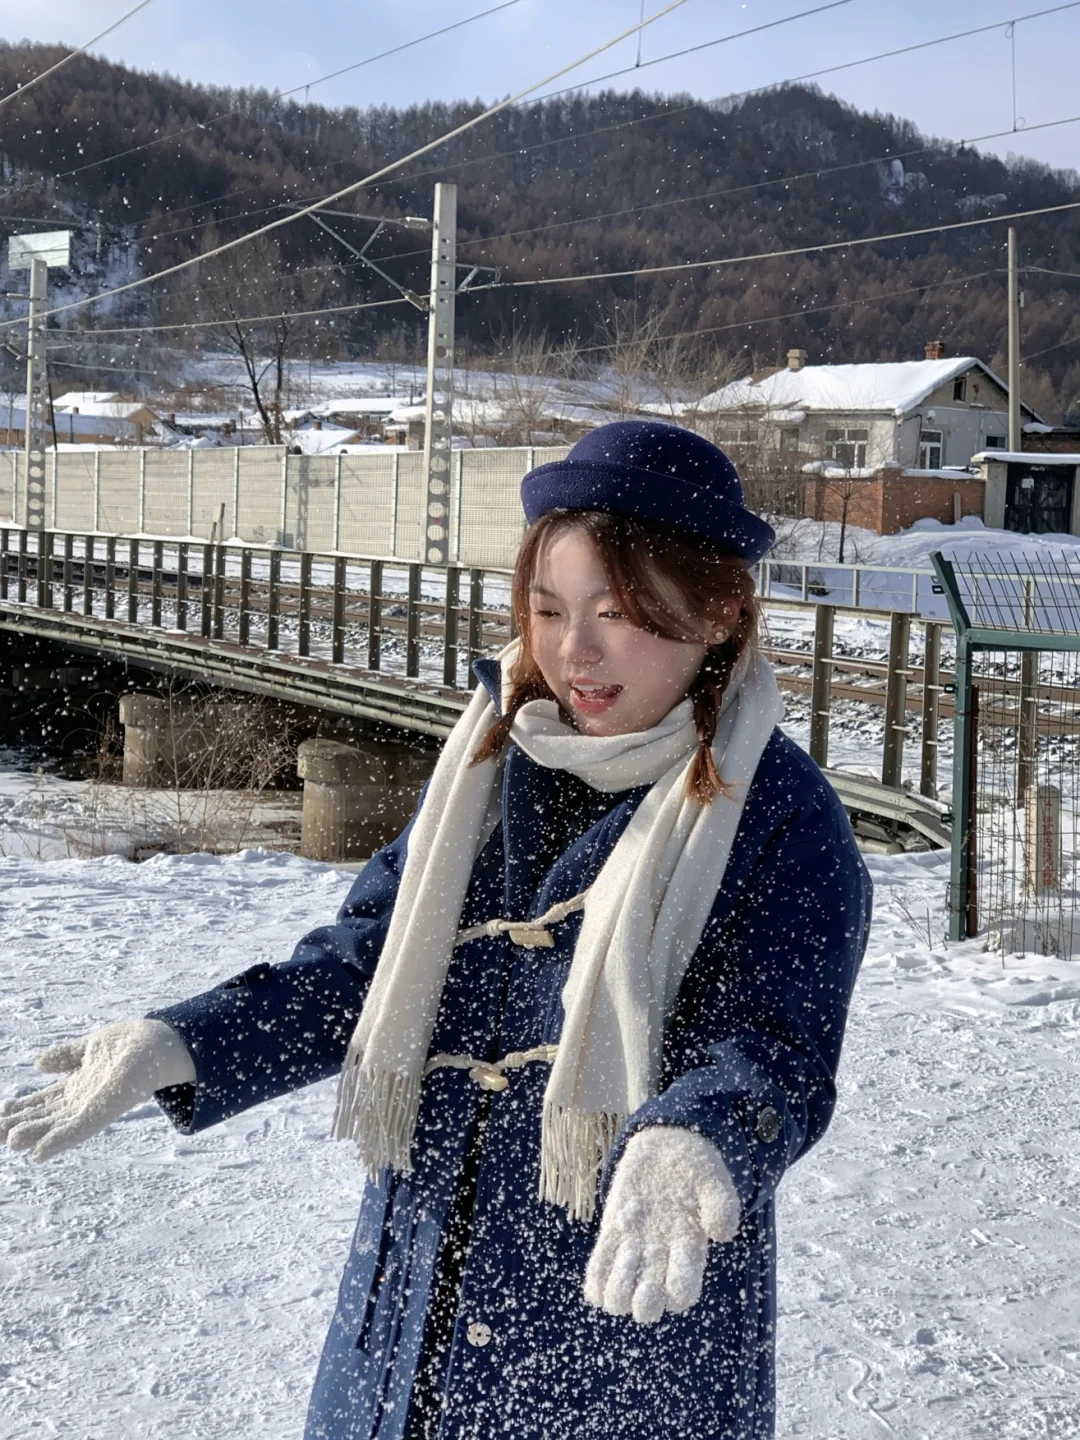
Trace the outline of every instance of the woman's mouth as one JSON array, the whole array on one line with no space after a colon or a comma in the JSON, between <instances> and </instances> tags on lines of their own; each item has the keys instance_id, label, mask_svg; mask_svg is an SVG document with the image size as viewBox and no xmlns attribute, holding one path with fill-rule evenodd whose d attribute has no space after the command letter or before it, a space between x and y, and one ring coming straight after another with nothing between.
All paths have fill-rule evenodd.
<instances>
[{"instance_id":1,"label":"woman's mouth","mask_svg":"<svg viewBox=\"0 0 1080 1440\"><path fill-rule=\"evenodd\" d=\"M570 682L570 693L575 708L582 714L592 716L601 714L611 707L623 690L622 685L607 685L580 680Z\"/></svg>"}]
</instances>

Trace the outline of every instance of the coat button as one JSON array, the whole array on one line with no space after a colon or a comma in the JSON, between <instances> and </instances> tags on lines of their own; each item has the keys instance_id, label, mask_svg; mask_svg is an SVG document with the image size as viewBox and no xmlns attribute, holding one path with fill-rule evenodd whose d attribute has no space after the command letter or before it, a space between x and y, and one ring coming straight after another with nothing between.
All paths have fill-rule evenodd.
<instances>
[{"instance_id":1,"label":"coat button","mask_svg":"<svg viewBox=\"0 0 1080 1440\"><path fill-rule=\"evenodd\" d=\"M776 1139L782 1128L782 1122L776 1109L770 1105L766 1105L758 1113L755 1127L758 1138L764 1142L769 1143Z\"/></svg>"},{"instance_id":2,"label":"coat button","mask_svg":"<svg viewBox=\"0 0 1080 1440\"><path fill-rule=\"evenodd\" d=\"M491 1338L491 1329L485 1322L471 1322L468 1327L466 1334L468 1342L475 1347L482 1347L487 1345Z\"/></svg>"}]
</instances>

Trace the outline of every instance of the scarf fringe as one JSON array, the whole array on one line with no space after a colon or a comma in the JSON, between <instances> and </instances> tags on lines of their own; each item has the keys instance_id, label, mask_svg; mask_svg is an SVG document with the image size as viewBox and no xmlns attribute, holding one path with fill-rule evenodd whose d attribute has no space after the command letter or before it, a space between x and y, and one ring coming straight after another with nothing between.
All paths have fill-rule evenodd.
<instances>
[{"instance_id":1,"label":"scarf fringe","mask_svg":"<svg viewBox=\"0 0 1080 1440\"><path fill-rule=\"evenodd\" d=\"M341 1076L332 1130L333 1139L351 1139L356 1143L359 1157L370 1179L377 1180L381 1171L388 1167L400 1175L412 1172L410 1149L420 1105L421 1080L411 1076L366 1068L358 1056L346 1064Z\"/></svg>"},{"instance_id":2,"label":"scarf fringe","mask_svg":"<svg viewBox=\"0 0 1080 1440\"><path fill-rule=\"evenodd\" d=\"M627 1117L613 1112L583 1112L545 1102L542 1115L540 1200L565 1208L571 1220L591 1221L595 1214L599 1177L612 1151L617 1134Z\"/></svg>"}]
</instances>

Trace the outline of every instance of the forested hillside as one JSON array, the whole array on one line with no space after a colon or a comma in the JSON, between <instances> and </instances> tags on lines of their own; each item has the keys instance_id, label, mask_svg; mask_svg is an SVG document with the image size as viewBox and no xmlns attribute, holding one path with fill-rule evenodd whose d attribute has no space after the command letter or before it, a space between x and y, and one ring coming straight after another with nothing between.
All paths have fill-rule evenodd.
<instances>
[{"instance_id":1,"label":"forested hillside","mask_svg":"<svg viewBox=\"0 0 1080 1440\"><path fill-rule=\"evenodd\" d=\"M902 119L865 115L813 90L794 86L726 104L644 94L567 96L510 110L388 181L351 198L344 207L372 215L428 214L436 178L459 185L460 259L501 268L503 281L673 264L899 231L1080 199L1078 177L1028 162L1005 163L954 144L929 141ZM475 113L481 103L330 110L257 92L212 90L82 56L0 112L0 215L10 232L31 216L78 225L85 275L108 254L147 273L283 213L275 206L332 192ZM1005 228L998 224L868 247L669 275L479 293L459 305L459 335L472 351L497 351L515 331L583 347L603 345L651 316L660 332L702 331L749 367L773 363L789 346L801 345L818 361L916 358L931 337L1000 364L1005 334ZM344 304L394 293L307 219L200 279L153 287L111 314L142 322L211 315L223 291L254 310ZM1025 276L1024 344L1029 398L1051 414L1080 397L1079 281L1032 271ZM325 319L297 342L362 355L377 346L416 349L425 330L420 313L398 306ZM1080 269L1080 218L1060 213L1023 222L1022 261L1062 273ZM396 228L381 233L372 252L402 282L425 289L426 235ZM0 94L61 57L57 46L0 46ZM358 245L372 232L368 222L344 219L341 232ZM102 322L81 311L80 327Z\"/></svg>"}]
</instances>

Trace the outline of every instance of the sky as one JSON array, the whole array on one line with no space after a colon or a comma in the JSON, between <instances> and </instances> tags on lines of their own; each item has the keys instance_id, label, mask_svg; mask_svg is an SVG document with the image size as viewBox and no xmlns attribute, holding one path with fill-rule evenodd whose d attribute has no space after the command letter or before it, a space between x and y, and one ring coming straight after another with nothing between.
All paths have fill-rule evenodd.
<instances>
[{"instance_id":1,"label":"sky","mask_svg":"<svg viewBox=\"0 0 1080 1440\"><path fill-rule=\"evenodd\" d=\"M816 9L824 0L687 0L647 29L641 39L642 69L609 81L610 86L690 95L709 100L979 26L994 25L993 31L819 77L815 83L858 108L904 115L930 135L961 140L1007 130L983 148L1035 157L1054 166L1080 169L1080 122L1036 131L1032 126L1080 114L1075 64L1080 31L1080 4L1020 22L1009 37L1009 18L1051 8L1053 0L955 0L947 7L929 0L847 0L831 9L659 64L657 57ZM310 84L309 98L331 106L402 105L434 98L495 98L523 89L638 22L642 0L523 0L459 30L320 84L330 72L490 8L499 0L412 0L409 5L336 0L155 0L92 50L143 70L164 71L195 82L288 89ZM0 0L0 38L84 44L131 8L132 0ZM639 42L632 37L546 89L578 84L636 64ZM645 0L646 15L663 8L665 0ZM1013 105L1013 51L1017 95Z\"/></svg>"}]
</instances>

